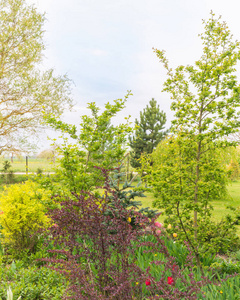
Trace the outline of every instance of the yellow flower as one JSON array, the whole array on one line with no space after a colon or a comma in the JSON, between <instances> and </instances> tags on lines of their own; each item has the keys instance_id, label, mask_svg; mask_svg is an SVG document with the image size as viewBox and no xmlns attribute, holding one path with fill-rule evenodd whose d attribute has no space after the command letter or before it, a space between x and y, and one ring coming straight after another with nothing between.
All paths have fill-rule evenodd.
<instances>
[{"instance_id":1,"label":"yellow flower","mask_svg":"<svg viewBox=\"0 0 240 300\"><path fill-rule=\"evenodd\" d=\"M140 284L138 283L140 282L136 282L136 285Z\"/></svg>"},{"instance_id":2,"label":"yellow flower","mask_svg":"<svg viewBox=\"0 0 240 300\"><path fill-rule=\"evenodd\" d=\"M170 223L167 227L169 229L173 228L172 227Z\"/></svg>"},{"instance_id":3,"label":"yellow flower","mask_svg":"<svg viewBox=\"0 0 240 300\"><path fill-rule=\"evenodd\" d=\"M177 233L173 233L173 237L176 238L177 237Z\"/></svg>"},{"instance_id":4,"label":"yellow flower","mask_svg":"<svg viewBox=\"0 0 240 300\"><path fill-rule=\"evenodd\" d=\"M223 291L221 289L220 293L223 294Z\"/></svg>"},{"instance_id":5,"label":"yellow flower","mask_svg":"<svg viewBox=\"0 0 240 300\"><path fill-rule=\"evenodd\" d=\"M129 217L128 220L129 224L131 221L131 217Z\"/></svg>"},{"instance_id":6,"label":"yellow flower","mask_svg":"<svg viewBox=\"0 0 240 300\"><path fill-rule=\"evenodd\" d=\"M157 256L157 254L154 255Z\"/></svg>"}]
</instances>

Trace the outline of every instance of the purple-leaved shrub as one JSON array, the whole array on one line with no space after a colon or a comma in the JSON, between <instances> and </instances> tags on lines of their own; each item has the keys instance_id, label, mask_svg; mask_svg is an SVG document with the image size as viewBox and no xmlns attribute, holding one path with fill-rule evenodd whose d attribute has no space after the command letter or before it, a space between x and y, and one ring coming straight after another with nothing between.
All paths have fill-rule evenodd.
<instances>
[{"instance_id":1,"label":"purple-leaved shrub","mask_svg":"<svg viewBox=\"0 0 240 300\"><path fill-rule=\"evenodd\" d=\"M48 214L53 220L54 224L51 228L51 238L60 250L49 250L56 254L55 258L44 259L50 266L66 276L70 283L65 299L91 300L96 299L100 300L157 299L197 299L197 294L201 294L201 287L210 282L205 278L197 281L191 271L186 275L179 267L174 258L170 256L162 238L156 232L155 219L150 220L139 212L124 207L114 191L110 188L107 170L102 170L106 179L104 188L104 197L98 197L92 193L83 191L79 194L73 193L71 198L62 199L56 195L56 200L60 202L61 208L52 209ZM165 257L161 260L154 260L145 268L139 261L139 255L143 258L157 252ZM193 267L193 260L190 254L186 262L186 266ZM133 216L137 226L133 229L131 222ZM111 209L111 215L105 213ZM153 265L156 271L151 270ZM108 204L111 197L111 205ZM150 240L146 237L150 236Z\"/></svg>"}]
</instances>

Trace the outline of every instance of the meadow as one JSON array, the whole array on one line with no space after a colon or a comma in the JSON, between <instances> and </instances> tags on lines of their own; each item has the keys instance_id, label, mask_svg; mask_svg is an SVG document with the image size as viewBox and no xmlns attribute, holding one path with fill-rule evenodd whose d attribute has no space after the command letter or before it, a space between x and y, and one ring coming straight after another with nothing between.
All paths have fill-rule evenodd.
<instances>
[{"instance_id":1,"label":"meadow","mask_svg":"<svg viewBox=\"0 0 240 300\"><path fill-rule=\"evenodd\" d=\"M38 171L39 169L43 171L41 172L52 172L56 164L49 160L43 158L29 157L28 160L28 172L30 173L34 173ZM27 173L26 172L26 158L24 157L14 157L12 161L11 158L5 158L1 157L0 162L0 167L2 170L2 167L4 160L8 160L11 164L11 169L15 172Z\"/></svg>"}]
</instances>

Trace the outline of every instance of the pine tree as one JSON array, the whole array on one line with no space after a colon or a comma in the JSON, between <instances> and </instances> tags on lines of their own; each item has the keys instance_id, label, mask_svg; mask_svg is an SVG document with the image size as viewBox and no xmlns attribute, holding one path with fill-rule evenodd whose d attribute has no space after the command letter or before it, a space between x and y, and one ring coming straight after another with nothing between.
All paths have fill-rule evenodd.
<instances>
[{"instance_id":1,"label":"pine tree","mask_svg":"<svg viewBox=\"0 0 240 300\"><path fill-rule=\"evenodd\" d=\"M144 112L140 112L140 122L136 118L135 122L136 128L134 136L130 138L130 145L132 149L131 154L131 158L130 162L132 167L136 168L141 166L139 159L143 153L151 154L158 144L166 135L167 131L163 131L166 120L166 113L160 110L159 104L158 106L156 101L153 97L149 103L143 111Z\"/></svg>"}]
</instances>

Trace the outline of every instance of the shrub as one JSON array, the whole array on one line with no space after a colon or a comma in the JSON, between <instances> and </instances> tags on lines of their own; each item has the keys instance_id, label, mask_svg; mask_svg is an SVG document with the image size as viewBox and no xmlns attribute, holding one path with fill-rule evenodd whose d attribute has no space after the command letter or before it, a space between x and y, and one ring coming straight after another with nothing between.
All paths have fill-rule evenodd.
<instances>
[{"instance_id":1,"label":"shrub","mask_svg":"<svg viewBox=\"0 0 240 300\"><path fill-rule=\"evenodd\" d=\"M43 173L43 169L41 168L37 168L36 173L38 175L44 174Z\"/></svg>"},{"instance_id":2,"label":"shrub","mask_svg":"<svg viewBox=\"0 0 240 300\"><path fill-rule=\"evenodd\" d=\"M51 228L51 236L54 244L62 250L51 250L51 252L63 257L42 259L49 262L51 267L55 264L55 269L66 276L70 280L69 295L63 299L97 299L101 300L144 299L197 299L197 295L201 293L200 287L210 281L205 278L201 278L201 272L196 282L193 272L185 273L181 271L174 257L169 255L165 242L155 231L155 219L150 220L139 212L124 207L117 195L110 187L107 177L104 189L104 197L97 197L94 193L82 191L80 195L73 193L71 198L65 198L59 197L61 207L50 210L49 214L55 223ZM194 264L193 257L189 254L184 257L184 267L193 268ZM132 217L136 226L131 225ZM145 229L148 224L150 232Z\"/></svg>"},{"instance_id":3,"label":"shrub","mask_svg":"<svg viewBox=\"0 0 240 300\"><path fill-rule=\"evenodd\" d=\"M41 228L47 228L50 223L50 218L46 216L46 206L49 205L49 200L48 193L39 188L37 184L30 181L23 184L16 184L9 187L5 187L5 192L1 195L0 202L0 223L2 227L1 234L1 239L5 247L13 254L18 256L23 251L27 250L33 253L37 243L38 237L35 233Z\"/></svg>"},{"instance_id":4,"label":"shrub","mask_svg":"<svg viewBox=\"0 0 240 300\"><path fill-rule=\"evenodd\" d=\"M1 170L2 174L1 177L5 183L5 184L9 184L13 182L14 180L14 174L12 169L11 171L11 163L7 160L6 159L3 163L3 168Z\"/></svg>"}]
</instances>

